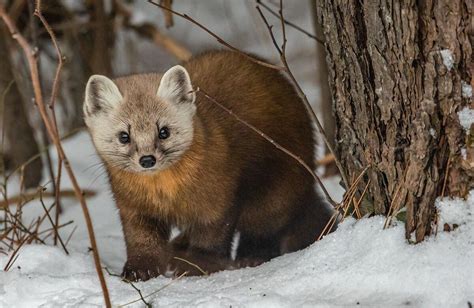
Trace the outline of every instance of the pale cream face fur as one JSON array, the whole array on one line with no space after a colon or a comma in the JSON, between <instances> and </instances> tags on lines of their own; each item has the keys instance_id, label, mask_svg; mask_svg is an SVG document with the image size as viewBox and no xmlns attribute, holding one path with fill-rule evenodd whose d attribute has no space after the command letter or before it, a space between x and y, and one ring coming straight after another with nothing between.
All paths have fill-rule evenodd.
<instances>
[{"instance_id":1,"label":"pale cream face fur","mask_svg":"<svg viewBox=\"0 0 474 308\"><path fill-rule=\"evenodd\" d=\"M193 140L193 119L196 111L195 96L188 73L182 66L175 66L165 73L158 84L140 84L151 81L134 76L122 78L120 91L116 83L104 76L96 75L91 76L87 84L84 105L85 122L88 127L97 151L109 167L119 168L131 172L156 172L164 169L177 162L190 146ZM143 168L139 162L141 157L150 155L156 157L156 164L150 168ZM159 139L159 130L166 126L169 131L169 137L165 139ZM130 142L125 144L120 142L119 137L122 132L128 133ZM138 83L140 87L134 86Z\"/></svg>"}]
</instances>

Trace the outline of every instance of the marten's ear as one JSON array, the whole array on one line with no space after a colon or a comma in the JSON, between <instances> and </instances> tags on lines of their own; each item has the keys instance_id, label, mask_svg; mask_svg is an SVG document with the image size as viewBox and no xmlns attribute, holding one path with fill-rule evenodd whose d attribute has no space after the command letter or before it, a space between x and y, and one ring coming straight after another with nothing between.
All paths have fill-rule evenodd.
<instances>
[{"instance_id":1,"label":"marten's ear","mask_svg":"<svg viewBox=\"0 0 474 308\"><path fill-rule=\"evenodd\" d=\"M110 110L121 102L123 98L118 88L114 82L108 78L104 76L100 75L92 75L89 79L87 83L85 95L85 99L83 107L85 116L88 117L93 115L98 112Z\"/></svg>"},{"instance_id":2,"label":"marten's ear","mask_svg":"<svg viewBox=\"0 0 474 308\"><path fill-rule=\"evenodd\" d=\"M168 70L163 76L160 83L157 93L158 97L179 103L194 103L195 99L195 94L192 87L189 75L185 68L179 65L176 65Z\"/></svg>"}]
</instances>

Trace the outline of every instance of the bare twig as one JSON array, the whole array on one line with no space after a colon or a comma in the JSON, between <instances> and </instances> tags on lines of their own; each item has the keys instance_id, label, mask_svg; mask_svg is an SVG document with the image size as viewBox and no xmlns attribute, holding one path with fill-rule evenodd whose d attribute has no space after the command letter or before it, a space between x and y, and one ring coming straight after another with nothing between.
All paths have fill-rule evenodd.
<instances>
[{"instance_id":1,"label":"bare twig","mask_svg":"<svg viewBox=\"0 0 474 308\"><path fill-rule=\"evenodd\" d=\"M129 284L136 290L140 297L140 300L144 303L146 307L152 307L152 305L145 300L141 291L138 287L136 287L134 283L131 281L125 278L120 275L113 273L106 267L105 266L105 271L111 276L117 277L121 279L123 281Z\"/></svg>"},{"instance_id":2,"label":"bare twig","mask_svg":"<svg viewBox=\"0 0 474 308\"><path fill-rule=\"evenodd\" d=\"M259 6L256 7L256 8L265 24L267 27L267 28L271 35L271 39L274 46L278 52L280 56L281 56L283 52L277 42L275 37L273 33L273 26L269 24L265 16L261 10Z\"/></svg>"},{"instance_id":3,"label":"bare twig","mask_svg":"<svg viewBox=\"0 0 474 308\"><path fill-rule=\"evenodd\" d=\"M285 19L284 18L284 23L289 26L295 29L311 38L315 40L319 43L324 45L325 41L319 38L315 35L306 30L291 22ZM271 8L260 0L256 0L257 4L261 6L274 16L279 18L280 17L278 13L277 13Z\"/></svg>"},{"instance_id":4,"label":"bare twig","mask_svg":"<svg viewBox=\"0 0 474 308\"><path fill-rule=\"evenodd\" d=\"M37 0L34 15L38 17L48 33L55 48L57 55L58 59L58 63L55 74L52 91L50 99L49 107L51 111L53 120L52 122L57 136L59 136L59 132L57 123L57 119L55 111L55 101L58 93L61 70L63 66L64 62L64 58L62 54L55 35L49 24L46 20L42 14L41 7L41 0ZM57 226L59 223L59 215L61 211L60 202L60 187L62 172L62 166L63 162L58 149L58 160L56 180L54 184L55 194L55 203L56 207L55 218L55 225ZM58 238L58 233L55 233L54 240L54 244L56 245ZM54 179L54 173L53 175L53 181ZM64 244L60 243L64 246L65 249Z\"/></svg>"},{"instance_id":5,"label":"bare twig","mask_svg":"<svg viewBox=\"0 0 474 308\"><path fill-rule=\"evenodd\" d=\"M49 213L45 205L42 197L42 193L44 188L40 188L39 190L40 198L40 202L51 224L54 231L55 239L56 237L59 241L66 254L70 254L69 253L62 239L59 234L58 227L57 223L56 225L55 223L49 214Z\"/></svg>"},{"instance_id":6,"label":"bare twig","mask_svg":"<svg viewBox=\"0 0 474 308\"><path fill-rule=\"evenodd\" d=\"M43 230L39 232L37 232L37 236L42 235L48 232L54 231L54 227ZM72 220L71 220L67 222L62 224L57 227L59 229L63 228L75 222ZM38 224L37 221L35 222L36 226ZM65 242L66 247L67 246L67 242ZM76 225L74 229L78 227ZM39 216L38 219L40 219Z\"/></svg>"},{"instance_id":7,"label":"bare twig","mask_svg":"<svg viewBox=\"0 0 474 308\"><path fill-rule=\"evenodd\" d=\"M256 58L242 51L228 43L206 27L191 17L189 15L177 12L160 4L156 3L151 0L148 0L149 3L159 7L164 10L170 12L175 15L179 16L189 21L197 26L206 32L217 40L221 44L232 50L241 54L250 60L261 65L278 70L284 70L284 67L266 62Z\"/></svg>"},{"instance_id":8,"label":"bare twig","mask_svg":"<svg viewBox=\"0 0 474 308\"><path fill-rule=\"evenodd\" d=\"M99 254L90 215L83 195L80 187L63 149L59 136L57 133L53 122L48 115L44 101L39 76L39 72L36 58L34 56L34 51L30 45L22 35L18 31L18 30L7 13L3 4L0 4L0 16L6 25L13 39L16 40L23 50L29 65L35 99L39 112L47 130L49 136L58 151L59 156L63 161L67 172L71 181L77 197L79 199L83 212L92 248L95 265L98 276L102 289L106 306L111 307L110 299L104 276L101 267Z\"/></svg>"},{"instance_id":9,"label":"bare twig","mask_svg":"<svg viewBox=\"0 0 474 308\"><path fill-rule=\"evenodd\" d=\"M325 142L327 147L332 155L334 155L336 164L338 168L343 181L347 189L349 186L349 182L346 175L341 163L335 154L335 152L331 144L328 139L324 129L316 115L307 98L301 87L294 76L291 70L287 61L286 52L286 42L287 44L285 25L283 13L283 0L280 0L280 7L279 12L282 30L283 38L282 46L281 48L282 52L280 56L281 61L284 67L284 70L289 77L296 88L298 93L302 99L307 110L310 115L312 122L316 124ZM269 31L271 36L273 36L273 32Z\"/></svg>"},{"instance_id":10,"label":"bare twig","mask_svg":"<svg viewBox=\"0 0 474 308\"><path fill-rule=\"evenodd\" d=\"M77 226L74 226L73 230L72 230L67 239L65 243L66 246L66 248L73 235L77 229Z\"/></svg>"},{"instance_id":11,"label":"bare twig","mask_svg":"<svg viewBox=\"0 0 474 308\"><path fill-rule=\"evenodd\" d=\"M288 150L270 137L262 131L246 121L241 118L231 110L216 100L203 90L198 88L195 92L199 92L203 94L209 101L216 105L223 110L233 117L239 122L243 124L258 134L269 142L278 149L294 159L308 171L315 180L320 184L321 188L325 195L328 201L331 205L336 206L337 204L331 197L318 175L314 172L312 168L306 164L302 158Z\"/></svg>"},{"instance_id":12,"label":"bare twig","mask_svg":"<svg viewBox=\"0 0 474 308\"><path fill-rule=\"evenodd\" d=\"M18 203L22 198L25 203L29 202L38 198L38 193L36 192L27 192L26 194L11 197L7 199L9 200L0 201L0 209L4 208L12 204L17 203ZM76 196L74 190L69 189L65 189L60 191L61 198L62 197L74 197ZM96 192L92 190L83 190L84 197L92 197L96 195ZM44 192L43 194L43 198L46 197L50 198L51 197L55 197L57 193Z\"/></svg>"},{"instance_id":13,"label":"bare twig","mask_svg":"<svg viewBox=\"0 0 474 308\"><path fill-rule=\"evenodd\" d=\"M26 233L22 239L21 239L20 243L13 252L10 257L3 270L6 271L8 271L14 263L18 257L18 255L17 255L22 246L26 243L26 241L30 239L31 235L26 235Z\"/></svg>"},{"instance_id":14,"label":"bare twig","mask_svg":"<svg viewBox=\"0 0 474 308\"><path fill-rule=\"evenodd\" d=\"M147 298L159 292L168 287L188 274L188 272L184 272L179 276L177 278L173 279L162 287L150 293L145 296L143 296L143 298ZM141 298L138 299L124 304L117 306L120 307L124 307L140 301L143 299Z\"/></svg>"}]
</instances>

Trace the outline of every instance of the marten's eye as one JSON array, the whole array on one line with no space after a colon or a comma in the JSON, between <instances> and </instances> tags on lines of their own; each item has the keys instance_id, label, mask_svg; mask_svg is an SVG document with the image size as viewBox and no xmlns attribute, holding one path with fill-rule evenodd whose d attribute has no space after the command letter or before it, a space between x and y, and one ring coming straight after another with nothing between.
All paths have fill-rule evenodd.
<instances>
[{"instance_id":1,"label":"marten's eye","mask_svg":"<svg viewBox=\"0 0 474 308\"><path fill-rule=\"evenodd\" d=\"M170 133L168 127L165 126L163 127L159 130L159 139L167 139L169 137Z\"/></svg>"},{"instance_id":2,"label":"marten's eye","mask_svg":"<svg viewBox=\"0 0 474 308\"><path fill-rule=\"evenodd\" d=\"M128 133L126 132L120 132L119 137L119 142L123 144L128 144L130 141L130 137Z\"/></svg>"}]
</instances>

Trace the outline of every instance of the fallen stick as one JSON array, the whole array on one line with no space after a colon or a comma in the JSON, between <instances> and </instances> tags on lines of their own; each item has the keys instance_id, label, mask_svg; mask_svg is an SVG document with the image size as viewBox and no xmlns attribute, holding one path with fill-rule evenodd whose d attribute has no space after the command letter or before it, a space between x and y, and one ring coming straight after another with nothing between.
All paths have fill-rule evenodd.
<instances>
[{"instance_id":1,"label":"fallen stick","mask_svg":"<svg viewBox=\"0 0 474 308\"><path fill-rule=\"evenodd\" d=\"M27 203L36 199L39 199L39 194L36 190L35 192L31 192L19 195L14 196L6 200L0 201L0 209L6 208L7 206L17 204L20 200ZM75 194L74 190L70 190L66 189L59 192L61 197L74 198ZM91 190L82 190L84 197L88 198L89 197L94 197L96 194L96 192ZM47 191L43 193L43 198L54 198L56 193Z\"/></svg>"}]
</instances>

